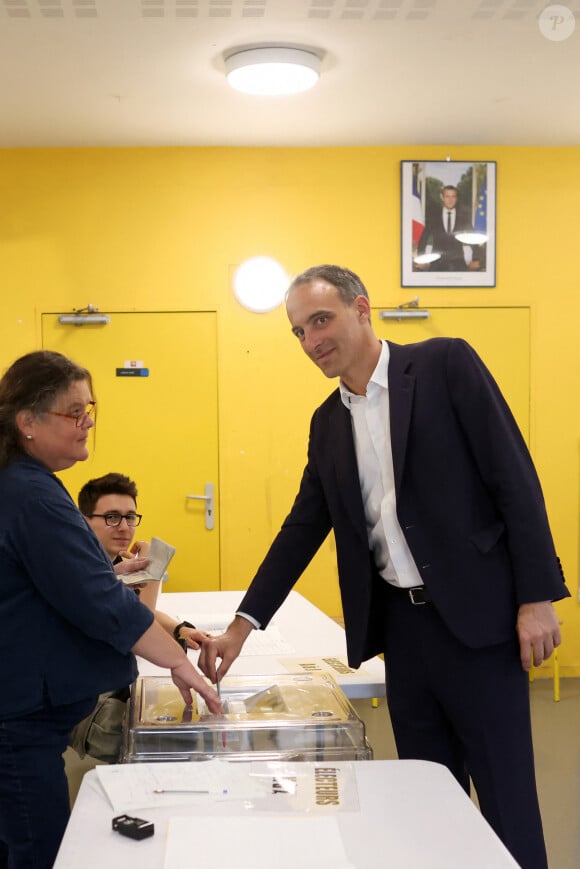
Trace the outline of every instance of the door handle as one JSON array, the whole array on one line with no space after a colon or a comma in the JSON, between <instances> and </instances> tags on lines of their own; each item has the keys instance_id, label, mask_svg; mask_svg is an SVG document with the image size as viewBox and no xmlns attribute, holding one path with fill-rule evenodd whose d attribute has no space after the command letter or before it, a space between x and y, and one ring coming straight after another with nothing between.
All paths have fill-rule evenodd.
<instances>
[{"instance_id":1,"label":"door handle","mask_svg":"<svg viewBox=\"0 0 580 869\"><path fill-rule=\"evenodd\" d=\"M195 500L201 500L205 502L205 528L208 530L214 530L214 488L212 483L205 483L205 495L189 494L186 495L186 499Z\"/></svg>"}]
</instances>

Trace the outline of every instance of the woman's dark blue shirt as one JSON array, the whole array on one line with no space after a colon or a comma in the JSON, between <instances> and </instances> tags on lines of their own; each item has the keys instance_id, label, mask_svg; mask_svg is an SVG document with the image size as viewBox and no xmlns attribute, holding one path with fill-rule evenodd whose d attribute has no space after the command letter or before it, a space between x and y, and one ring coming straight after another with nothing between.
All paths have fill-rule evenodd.
<instances>
[{"instance_id":1,"label":"woman's dark blue shirt","mask_svg":"<svg viewBox=\"0 0 580 869\"><path fill-rule=\"evenodd\" d=\"M153 615L115 575L110 560L58 478L36 460L22 455L0 473L0 719L15 717L41 708L48 699L54 705L68 704L125 686L133 681L137 674L136 661L130 650L153 621Z\"/></svg>"}]
</instances>

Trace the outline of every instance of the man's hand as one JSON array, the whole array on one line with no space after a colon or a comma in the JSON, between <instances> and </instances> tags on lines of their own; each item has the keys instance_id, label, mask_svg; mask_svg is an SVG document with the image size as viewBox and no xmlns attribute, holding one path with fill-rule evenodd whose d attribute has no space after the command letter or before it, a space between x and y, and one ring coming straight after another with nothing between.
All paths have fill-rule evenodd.
<instances>
[{"instance_id":1,"label":"man's hand","mask_svg":"<svg viewBox=\"0 0 580 869\"><path fill-rule=\"evenodd\" d=\"M561 634L558 618L551 602L528 603L519 606L516 628L519 639L522 668L528 672L533 664L539 666L543 661L548 660L554 650L561 642Z\"/></svg>"},{"instance_id":2,"label":"man's hand","mask_svg":"<svg viewBox=\"0 0 580 869\"><path fill-rule=\"evenodd\" d=\"M201 670L214 684L225 676L232 664L239 654L244 642L254 628L250 621L240 616L236 616L234 620L223 634L217 637L206 638L202 639L202 646L198 662L198 666ZM220 666L216 669L216 661L217 657L221 658Z\"/></svg>"}]
</instances>

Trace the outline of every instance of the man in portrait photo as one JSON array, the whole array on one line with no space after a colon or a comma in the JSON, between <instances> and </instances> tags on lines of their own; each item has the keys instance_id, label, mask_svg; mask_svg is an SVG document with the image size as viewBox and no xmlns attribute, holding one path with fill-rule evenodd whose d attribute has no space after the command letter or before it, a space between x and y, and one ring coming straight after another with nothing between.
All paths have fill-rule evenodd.
<instances>
[{"instance_id":1,"label":"man in portrait photo","mask_svg":"<svg viewBox=\"0 0 580 869\"><path fill-rule=\"evenodd\" d=\"M440 198L440 204L434 205L427 202L424 228L418 241L417 256L427 253L438 254L437 258L428 263L414 263L414 268L420 270L427 269L433 271L472 271L480 269L479 248L463 244L455 237L457 233L474 232L469 208L459 203L458 187L449 184L442 187Z\"/></svg>"}]
</instances>

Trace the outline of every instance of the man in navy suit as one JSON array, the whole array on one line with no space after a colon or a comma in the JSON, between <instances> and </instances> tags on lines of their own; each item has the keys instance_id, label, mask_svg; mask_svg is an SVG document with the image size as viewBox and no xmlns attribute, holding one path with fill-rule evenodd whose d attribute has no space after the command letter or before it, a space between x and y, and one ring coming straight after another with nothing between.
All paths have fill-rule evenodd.
<instances>
[{"instance_id":1,"label":"man in navy suit","mask_svg":"<svg viewBox=\"0 0 580 869\"><path fill-rule=\"evenodd\" d=\"M379 340L372 331L368 293L358 277L346 269L328 265L311 268L292 281L287 297L287 316L302 348L327 377L340 377L339 388L313 413L307 462L296 500L225 634L203 646L199 665L212 680L225 674L252 629L265 627L332 528L335 535L349 662L354 667L379 652L385 653L387 698L399 756L445 763L466 790L473 779L483 814L524 869L544 869L547 865L535 781L527 676L532 660L540 665L560 642L559 624L551 601L568 596L549 528L541 488L529 454L514 419L492 377L473 349L462 340L440 338L405 346Z\"/></svg>"}]
</instances>

